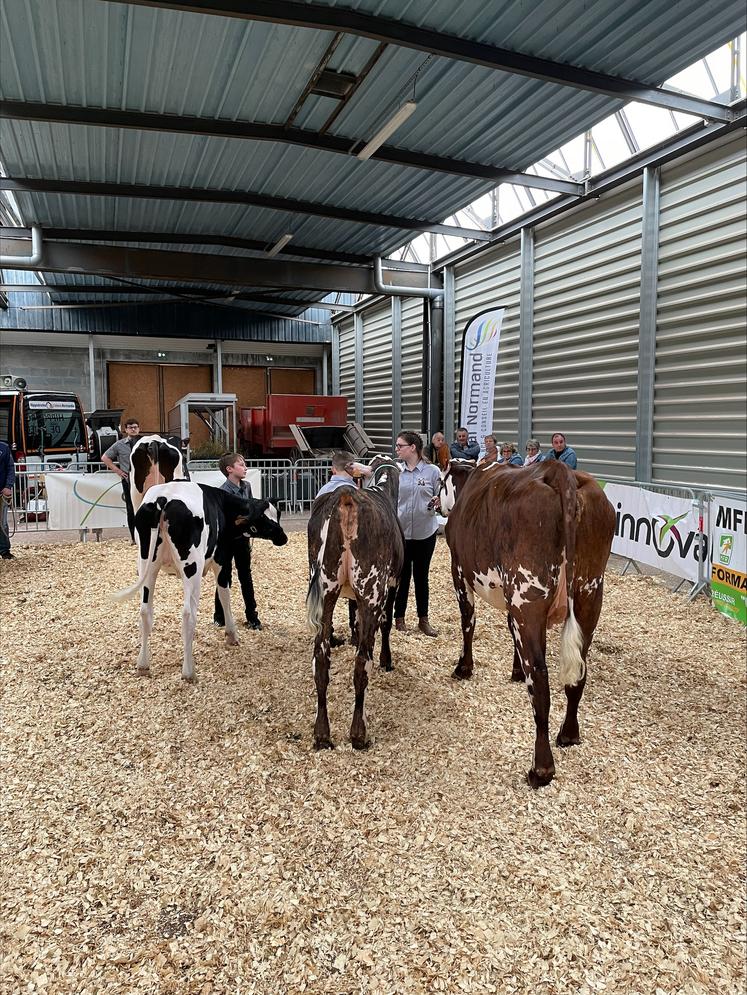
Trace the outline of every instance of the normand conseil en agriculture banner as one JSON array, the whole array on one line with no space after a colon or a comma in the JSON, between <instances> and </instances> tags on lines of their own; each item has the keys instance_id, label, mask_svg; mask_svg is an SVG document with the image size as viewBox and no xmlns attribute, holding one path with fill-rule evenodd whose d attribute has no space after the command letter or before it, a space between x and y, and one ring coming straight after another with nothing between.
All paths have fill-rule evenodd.
<instances>
[{"instance_id":1,"label":"normand conseil en agriculture banner","mask_svg":"<svg viewBox=\"0 0 747 995\"><path fill-rule=\"evenodd\" d=\"M492 433L494 397L497 362L504 308L492 308L473 317L467 324L463 338L461 381L461 396L460 425L467 429L470 442L478 442L482 450L485 436Z\"/></svg>"}]
</instances>

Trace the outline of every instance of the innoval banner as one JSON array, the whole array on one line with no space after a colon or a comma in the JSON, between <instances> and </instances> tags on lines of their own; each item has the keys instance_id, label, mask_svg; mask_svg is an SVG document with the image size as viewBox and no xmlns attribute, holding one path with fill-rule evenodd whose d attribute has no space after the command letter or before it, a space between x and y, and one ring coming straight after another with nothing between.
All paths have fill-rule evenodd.
<instances>
[{"instance_id":1,"label":"innoval banner","mask_svg":"<svg viewBox=\"0 0 747 995\"><path fill-rule=\"evenodd\" d=\"M461 411L459 424L467 429L471 443L477 441L482 449L484 436L492 433L492 426L496 369L502 324L505 308L495 308L479 313L468 322L464 332L461 379Z\"/></svg>"},{"instance_id":2,"label":"innoval banner","mask_svg":"<svg viewBox=\"0 0 747 995\"><path fill-rule=\"evenodd\" d=\"M710 504L712 564L711 569L711 590L714 607L725 614L747 626L747 503L725 498L713 498Z\"/></svg>"},{"instance_id":3,"label":"innoval banner","mask_svg":"<svg viewBox=\"0 0 747 995\"><path fill-rule=\"evenodd\" d=\"M708 538L702 533L698 509L691 500L621 484L599 481L616 512L616 527L611 550L615 553L668 572L695 583L698 579L699 563L708 557Z\"/></svg>"}]
</instances>

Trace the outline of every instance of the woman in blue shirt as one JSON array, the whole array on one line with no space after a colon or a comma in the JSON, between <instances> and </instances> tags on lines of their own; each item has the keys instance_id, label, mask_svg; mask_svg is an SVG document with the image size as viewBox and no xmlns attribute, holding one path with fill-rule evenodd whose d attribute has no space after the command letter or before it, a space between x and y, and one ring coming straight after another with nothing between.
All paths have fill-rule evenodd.
<instances>
[{"instance_id":1,"label":"woman in blue shirt","mask_svg":"<svg viewBox=\"0 0 747 995\"><path fill-rule=\"evenodd\" d=\"M395 626L398 631L405 631L405 618L411 578L414 578L415 596L420 631L427 636L438 636L437 632L428 621L429 593L428 573L436 542L438 522L431 502L438 491L441 477L437 467L423 460L421 438L417 433L406 431L398 435L395 446L400 465L398 516L405 540L405 559L394 606Z\"/></svg>"}]
</instances>

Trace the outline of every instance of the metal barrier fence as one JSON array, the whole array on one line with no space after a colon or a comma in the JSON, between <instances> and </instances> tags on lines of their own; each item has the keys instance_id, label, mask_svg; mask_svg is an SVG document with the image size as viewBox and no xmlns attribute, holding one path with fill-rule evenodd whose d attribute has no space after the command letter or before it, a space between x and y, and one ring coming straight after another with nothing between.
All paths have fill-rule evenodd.
<instances>
[{"instance_id":1,"label":"metal barrier fence","mask_svg":"<svg viewBox=\"0 0 747 995\"><path fill-rule=\"evenodd\" d=\"M304 460L293 463L288 459L260 460L247 460L248 468L260 471L262 496L277 499L285 513L303 514L309 510L320 487L330 478L331 460L326 459ZM111 471L101 463L90 462L85 466L73 468L55 463L34 464L23 469L16 469L16 480L13 497L8 512L8 523L11 536L21 536L30 532L50 531L45 482L46 475L51 473L78 474ZM217 470L218 462L214 460L193 461L188 464L189 471ZM85 540L87 530L81 530L81 539Z\"/></svg>"}]
</instances>

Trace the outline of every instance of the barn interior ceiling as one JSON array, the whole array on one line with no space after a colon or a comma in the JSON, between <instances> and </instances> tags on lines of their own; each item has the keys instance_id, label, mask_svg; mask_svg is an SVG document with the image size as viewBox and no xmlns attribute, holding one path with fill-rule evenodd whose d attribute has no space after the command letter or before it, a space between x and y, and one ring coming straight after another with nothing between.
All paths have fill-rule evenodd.
<instances>
[{"instance_id":1,"label":"barn interior ceiling","mask_svg":"<svg viewBox=\"0 0 747 995\"><path fill-rule=\"evenodd\" d=\"M332 291L373 293L373 257L390 254L417 233L452 234L486 243L492 232L447 222L455 212L502 182L547 190L564 199L583 196L583 182L527 171L534 162L633 100L729 125L736 112L726 101L708 100L662 86L663 81L744 30L742 2L686 0L547 0L539 4L453 0L358 0L354 8L333 2L114 0L3 0L0 39L0 195L3 253L14 257L13 270L36 269L55 303L119 304L168 300L220 300L224 307L294 316ZM427 266L397 262L388 278L399 286L427 287ZM41 265L25 266L31 225L41 226L45 241ZM3 293L26 290L6 278Z\"/></svg>"}]
</instances>

